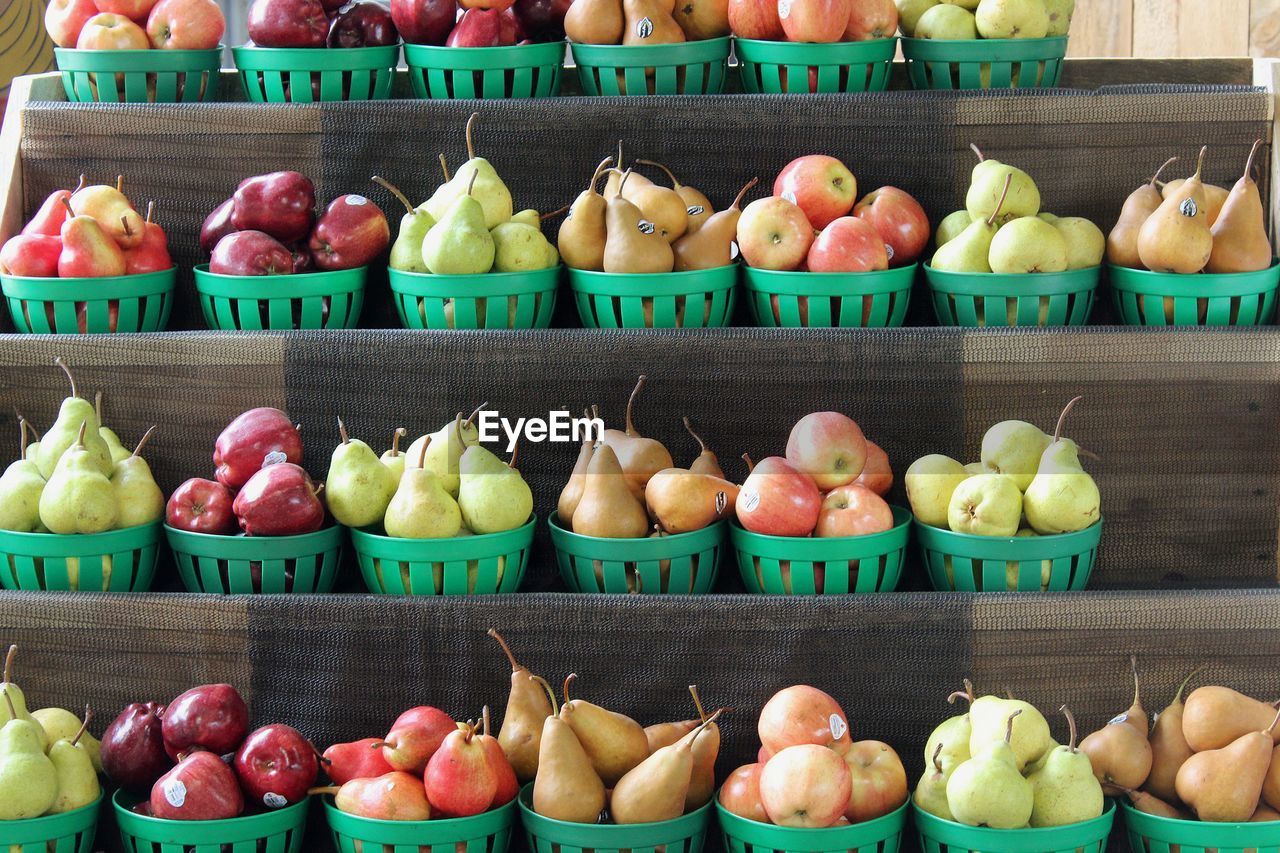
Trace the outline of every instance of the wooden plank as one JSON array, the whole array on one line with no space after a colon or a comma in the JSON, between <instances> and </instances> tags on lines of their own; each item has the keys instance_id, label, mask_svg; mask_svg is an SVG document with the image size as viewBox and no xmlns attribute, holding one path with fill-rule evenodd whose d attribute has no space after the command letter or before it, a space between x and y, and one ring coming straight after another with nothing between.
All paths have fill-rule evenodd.
<instances>
[{"instance_id":1,"label":"wooden plank","mask_svg":"<svg viewBox=\"0 0 1280 853\"><path fill-rule=\"evenodd\" d=\"M1179 3L1168 0L1134 0L1132 13L1133 45L1132 55L1136 57L1166 57L1178 54L1178 37Z\"/></svg>"},{"instance_id":2,"label":"wooden plank","mask_svg":"<svg viewBox=\"0 0 1280 853\"><path fill-rule=\"evenodd\" d=\"M1197 0L1181 0L1179 12L1176 54L1183 57L1212 56L1244 56L1249 54L1250 0L1216 0L1210 4Z\"/></svg>"},{"instance_id":3,"label":"wooden plank","mask_svg":"<svg viewBox=\"0 0 1280 853\"><path fill-rule=\"evenodd\" d=\"M1130 57L1133 53L1133 9L1132 0L1077 0L1072 22L1068 52L1068 57Z\"/></svg>"},{"instance_id":4,"label":"wooden plank","mask_svg":"<svg viewBox=\"0 0 1280 853\"><path fill-rule=\"evenodd\" d=\"M1250 13L1250 35L1249 54L1256 57L1280 56L1280 0L1251 0Z\"/></svg>"},{"instance_id":5,"label":"wooden plank","mask_svg":"<svg viewBox=\"0 0 1280 853\"><path fill-rule=\"evenodd\" d=\"M1061 85L1068 88L1093 90L1105 86L1132 84L1206 85L1223 86L1248 86L1254 84L1254 61L1242 57L1236 58L1168 59L1130 58L1067 59Z\"/></svg>"},{"instance_id":6,"label":"wooden plank","mask_svg":"<svg viewBox=\"0 0 1280 853\"><path fill-rule=\"evenodd\" d=\"M1280 245L1280 149L1277 122L1280 122L1280 59L1256 59L1254 63L1255 72L1253 84L1267 89L1272 95L1273 107L1269 170L1270 190L1270 220L1273 247Z\"/></svg>"},{"instance_id":7,"label":"wooden plank","mask_svg":"<svg viewBox=\"0 0 1280 853\"><path fill-rule=\"evenodd\" d=\"M0 243L17 232L22 228L23 206L22 179L20 153L20 144L22 128L22 109L30 97L31 77L17 77L12 82L3 122L0 126Z\"/></svg>"}]
</instances>

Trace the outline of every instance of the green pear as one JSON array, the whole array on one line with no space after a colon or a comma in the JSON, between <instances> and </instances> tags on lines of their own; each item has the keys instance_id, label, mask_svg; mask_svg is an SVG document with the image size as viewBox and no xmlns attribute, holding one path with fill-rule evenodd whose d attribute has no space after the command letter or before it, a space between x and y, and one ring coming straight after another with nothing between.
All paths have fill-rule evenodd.
<instances>
[{"instance_id":1,"label":"green pear","mask_svg":"<svg viewBox=\"0 0 1280 853\"><path fill-rule=\"evenodd\" d=\"M499 272L519 272L549 269L559 263L559 254L537 227L512 221L498 225L491 232L495 248L494 271Z\"/></svg>"},{"instance_id":2,"label":"green pear","mask_svg":"<svg viewBox=\"0 0 1280 853\"><path fill-rule=\"evenodd\" d=\"M0 477L0 529L18 532L32 532L42 527L39 515L39 500L45 486L45 480L40 474L36 463L29 457L27 443L28 425L24 418L20 421L21 445L20 458L9 465Z\"/></svg>"},{"instance_id":3,"label":"green pear","mask_svg":"<svg viewBox=\"0 0 1280 853\"><path fill-rule=\"evenodd\" d=\"M514 223L527 225L540 230L542 217L536 209L524 209L513 214L509 221Z\"/></svg>"},{"instance_id":4,"label":"green pear","mask_svg":"<svg viewBox=\"0 0 1280 853\"><path fill-rule=\"evenodd\" d=\"M1011 220L999 229L992 240L989 251L989 264L994 273L1049 273L1065 271L1068 267L1068 247L1064 236L1055 226L1036 216L1026 216Z\"/></svg>"},{"instance_id":5,"label":"green pear","mask_svg":"<svg viewBox=\"0 0 1280 853\"><path fill-rule=\"evenodd\" d=\"M422 245L422 257L429 270L437 275L471 275L487 273L492 269L495 255L494 241L486 225L484 212L479 201L468 192L457 198L424 237Z\"/></svg>"},{"instance_id":6,"label":"green pear","mask_svg":"<svg viewBox=\"0 0 1280 853\"><path fill-rule=\"evenodd\" d=\"M422 207L415 208L397 187L379 176L374 175L372 179L392 193L407 210L402 218L396 240L391 247L388 262L389 268L406 272L423 273L429 272L422 256L423 239L436 222L432 214Z\"/></svg>"},{"instance_id":7,"label":"green pear","mask_svg":"<svg viewBox=\"0 0 1280 853\"><path fill-rule=\"evenodd\" d=\"M949 821L955 820L948 804L946 793L947 784L955 767L948 767L939 759L943 746L940 742L934 749L932 760L926 768L926 772L922 774L912 797L913 802L918 809Z\"/></svg>"},{"instance_id":8,"label":"green pear","mask_svg":"<svg viewBox=\"0 0 1280 853\"><path fill-rule=\"evenodd\" d=\"M1053 751L1061 745L1051 739L1045 753L1037 760L1028 764L1023 771L1025 776L1029 778L1031 774L1042 769Z\"/></svg>"},{"instance_id":9,"label":"green pear","mask_svg":"<svg viewBox=\"0 0 1280 853\"><path fill-rule=\"evenodd\" d=\"M982 536L1011 537L1017 533L1022 513L1023 497L1012 478L1001 474L980 474L969 477L958 485L952 495L948 508L947 524L953 532Z\"/></svg>"},{"instance_id":10,"label":"green pear","mask_svg":"<svg viewBox=\"0 0 1280 853\"><path fill-rule=\"evenodd\" d=\"M969 713L950 717L938 725L929 736L924 749L927 765L937 758L946 768L948 773L957 766L971 757L970 747L971 725ZM951 694L948 698L948 702L953 704L959 699L964 699L970 703L974 701L973 687L969 679L964 679L965 691Z\"/></svg>"},{"instance_id":11,"label":"green pear","mask_svg":"<svg viewBox=\"0 0 1280 853\"><path fill-rule=\"evenodd\" d=\"M1047 535L1080 531L1096 523L1100 517L1100 493L1094 480L1082 467L1079 460L1078 446L1072 441L1061 437L1062 423L1080 397L1076 397L1068 403L1060 415L1052 441L1042 454L1037 473L1025 492L1024 507L1028 524L1038 533Z\"/></svg>"},{"instance_id":12,"label":"green pear","mask_svg":"<svg viewBox=\"0 0 1280 853\"><path fill-rule=\"evenodd\" d=\"M1060 232L1066 242L1067 252L1067 270L1073 270L1091 268L1101 264L1106 248L1106 237L1096 224L1084 217L1059 217L1050 223Z\"/></svg>"},{"instance_id":13,"label":"green pear","mask_svg":"<svg viewBox=\"0 0 1280 853\"><path fill-rule=\"evenodd\" d=\"M1012 591L1017 589L1021 573L1022 562L1017 561L1006 561L1006 589ZM1041 591L1046 591L1052 574L1052 560L1041 560L1039 582ZM1015 538L1031 538L1039 535L1033 529L1026 527L1021 527L1015 535Z\"/></svg>"},{"instance_id":14,"label":"green pear","mask_svg":"<svg viewBox=\"0 0 1280 853\"><path fill-rule=\"evenodd\" d=\"M509 190L488 161L476 156L472 139L472 129L479 113L473 113L467 122L465 134L469 160L436 193L427 203L427 210L439 221L459 198L470 195L474 197L482 211L483 226L486 231L510 220L513 214L512 198ZM441 273L433 265L432 272Z\"/></svg>"},{"instance_id":15,"label":"green pear","mask_svg":"<svg viewBox=\"0 0 1280 853\"><path fill-rule=\"evenodd\" d=\"M917 21L914 37L922 39L945 40L977 40L978 34L974 13L958 6L944 3L926 10Z\"/></svg>"},{"instance_id":16,"label":"green pear","mask_svg":"<svg viewBox=\"0 0 1280 853\"><path fill-rule=\"evenodd\" d=\"M1016 768L1020 771L1040 758L1053 743L1048 724L1042 714L1033 706L1025 701L988 695L976 699L970 707L971 728L970 751L975 756L993 744L1004 742L1010 743L1016 762ZM1011 720L1016 712L1017 718L1010 734L1006 732L1006 721Z\"/></svg>"},{"instance_id":17,"label":"green pear","mask_svg":"<svg viewBox=\"0 0 1280 853\"><path fill-rule=\"evenodd\" d=\"M99 459L84 445L89 421L83 421L73 444L60 458L40 497L39 508L41 521L53 533L62 534L103 532L114 528L119 513L115 489L111 481L99 468ZM95 429L92 435L101 443Z\"/></svg>"},{"instance_id":18,"label":"green pear","mask_svg":"<svg viewBox=\"0 0 1280 853\"><path fill-rule=\"evenodd\" d=\"M1032 814L1034 795L1031 785L1021 774L1013 748L1010 743L1016 718L1023 712L1016 709L1006 718L1004 738L986 744L969 760L956 767L946 784L947 802L956 822L972 826L984 826L1000 829L1014 829L1026 826Z\"/></svg>"},{"instance_id":19,"label":"green pear","mask_svg":"<svg viewBox=\"0 0 1280 853\"><path fill-rule=\"evenodd\" d=\"M477 444L466 449L460 460L460 489L458 499L465 525L476 534L496 533L517 528L527 523L533 511L533 501L530 488L514 465L517 459L514 451L510 466L485 448Z\"/></svg>"},{"instance_id":20,"label":"green pear","mask_svg":"<svg viewBox=\"0 0 1280 853\"><path fill-rule=\"evenodd\" d=\"M976 217L955 237L938 247L930 263L934 269L953 272L979 273L992 272L989 261L991 243L999 228L997 218L1002 209L1012 182L1012 176L1006 176L999 199L990 214L980 218Z\"/></svg>"},{"instance_id":21,"label":"green pear","mask_svg":"<svg viewBox=\"0 0 1280 853\"><path fill-rule=\"evenodd\" d=\"M344 526L360 528L375 524L383 519L398 485L397 478L365 442L349 437L343 421L339 417L338 422L341 441L333 452L325 483L327 504L335 520Z\"/></svg>"},{"instance_id":22,"label":"green pear","mask_svg":"<svg viewBox=\"0 0 1280 853\"><path fill-rule=\"evenodd\" d=\"M388 536L400 538L423 539L449 538L458 534L462 522L458 504L443 486L440 478L431 469L423 467L420 458L418 466L406 469L397 488L386 509L384 527Z\"/></svg>"},{"instance_id":23,"label":"green pear","mask_svg":"<svg viewBox=\"0 0 1280 853\"><path fill-rule=\"evenodd\" d=\"M957 210L947 215L938 225L935 234L935 240L936 246L940 247L961 234L973 221L967 210Z\"/></svg>"},{"instance_id":24,"label":"green pear","mask_svg":"<svg viewBox=\"0 0 1280 853\"><path fill-rule=\"evenodd\" d=\"M0 724L16 718L34 722L34 717L28 710L25 696L21 688L12 681L14 663L19 648L16 644L9 647L4 663L3 674L3 680L0 684L0 692L4 692L8 696L7 701L0 702ZM48 743L43 737L42 729L42 748L47 749Z\"/></svg>"},{"instance_id":25,"label":"green pear","mask_svg":"<svg viewBox=\"0 0 1280 853\"><path fill-rule=\"evenodd\" d=\"M83 441L95 467L104 475L110 475L113 465L110 449L99 432L99 424L92 404L79 396L75 380L65 362L59 357L54 361L66 374L71 386L71 395L63 400L56 421L43 436L35 459L42 476L49 479L64 452L75 443L83 425L89 425Z\"/></svg>"},{"instance_id":26,"label":"green pear","mask_svg":"<svg viewBox=\"0 0 1280 853\"><path fill-rule=\"evenodd\" d=\"M453 497L457 497L460 483L459 472L459 461L466 448L479 441L479 431L474 421L485 404L481 404L465 422L460 411L452 421L432 434L421 436L412 443L407 453L406 469L425 466L439 477L446 491Z\"/></svg>"},{"instance_id":27,"label":"green pear","mask_svg":"<svg viewBox=\"0 0 1280 853\"><path fill-rule=\"evenodd\" d=\"M980 0L941 0L941 2L961 7L970 11L976 10Z\"/></svg>"},{"instance_id":28,"label":"green pear","mask_svg":"<svg viewBox=\"0 0 1280 853\"><path fill-rule=\"evenodd\" d=\"M53 744L60 740L74 740L79 732L78 745L88 752L92 763L98 773L102 773L101 756L101 744L86 728L81 734L81 727L86 724L74 713L62 708L50 707L31 711L31 717L40 724L45 733L46 743Z\"/></svg>"},{"instance_id":29,"label":"green pear","mask_svg":"<svg viewBox=\"0 0 1280 853\"><path fill-rule=\"evenodd\" d=\"M152 426L144 435L130 455L118 463L110 479L114 491L117 508L116 524L120 529L152 523L163 518L165 511L165 498L154 478L148 464L140 453L157 427Z\"/></svg>"},{"instance_id":30,"label":"green pear","mask_svg":"<svg viewBox=\"0 0 1280 853\"><path fill-rule=\"evenodd\" d=\"M912 511L919 522L937 527L946 528L948 509L952 495L958 485L969 477L961 463L949 457L938 454L930 454L915 460L904 475L905 488Z\"/></svg>"},{"instance_id":31,"label":"green pear","mask_svg":"<svg viewBox=\"0 0 1280 853\"><path fill-rule=\"evenodd\" d=\"M77 731L69 738L61 738L53 742L48 751L48 757L54 767L57 781L57 795L54 802L48 809L48 814L61 814L85 807L96 801L101 794L101 788L92 755L83 739L87 734L87 728L92 712L86 707L85 720Z\"/></svg>"},{"instance_id":32,"label":"green pear","mask_svg":"<svg viewBox=\"0 0 1280 853\"><path fill-rule=\"evenodd\" d=\"M1038 218L1052 225L1056 225L1060 218L1054 214L1042 211L1038 214Z\"/></svg>"},{"instance_id":33,"label":"green pear","mask_svg":"<svg viewBox=\"0 0 1280 853\"><path fill-rule=\"evenodd\" d=\"M398 427L393 434L393 439L391 448L383 453L380 460L389 470L394 478L397 488L406 466L406 455L399 450L399 442L408 432L402 427Z\"/></svg>"},{"instance_id":34,"label":"green pear","mask_svg":"<svg viewBox=\"0 0 1280 853\"><path fill-rule=\"evenodd\" d=\"M964 470L971 476L980 474L991 473L996 473L981 462L972 462L964 464Z\"/></svg>"},{"instance_id":35,"label":"green pear","mask_svg":"<svg viewBox=\"0 0 1280 853\"><path fill-rule=\"evenodd\" d=\"M1074 12L1076 0L1044 0L1044 2L1049 19L1046 35L1052 37L1064 36L1068 34L1070 25Z\"/></svg>"},{"instance_id":36,"label":"green pear","mask_svg":"<svg viewBox=\"0 0 1280 853\"><path fill-rule=\"evenodd\" d=\"M989 472L1003 474L1012 478L1020 491L1025 491L1031 482L1039 466L1040 458L1052 439L1037 427L1024 421L1008 420L993 425L983 436L980 455L981 463Z\"/></svg>"},{"instance_id":37,"label":"green pear","mask_svg":"<svg viewBox=\"0 0 1280 853\"><path fill-rule=\"evenodd\" d=\"M1098 818L1104 810L1104 797L1101 785L1095 776L1089 756L1076 747L1076 726L1073 716L1065 705L1059 709L1068 719L1070 734L1069 744L1055 747L1047 752L1039 767L1029 774L1028 779L1033 789L1033 806L1030 823L1033 828L1061 826Z\"/></svg>"},{"instance_id":38,"label":"green pear","mask_svg":"<svg viewBox=\"0 0 1280 853\"><path fill-rule=\"evenodd\" d=\"M1044 0L980 0L975 14L978 31L982 38L991 39L1030 38L1042 38L1047 35L1049 27L1049 15Z\"/></svg>"},{"instance_id":39,"label":"green pear","mask_svg":"<svg viewBox=\"0 0 1280 853\"><path fill-rule=\"evenodd\" d=\"M899 18L899 26L904 36L914 37L917 24L921 16L929 9L939 4L940 0L895 0Z\"/></svg>"},{"instance_id":40,"label":"green pear","mask_svg":"<svg viewBox=\"0 0 1280 853\"><path fill-rule=\"evenodd\" d=\"M1040 208L1040 193L1035 183L1027 173L1019 169L985 157L975 144L971 146L980 159L972 171L970 186L966 196L966 208L973 220L986 220L990 218L998 225L1020 217L1037 215Z\"/></svg>"},{"instance_id":41,"label":"green pear","mask_svg":"<svg viewBox=\"0 0 1280 853\"><path fill-rule=\"evenodd\" d=\"M103 395L100 391L95 394L95 416L99 425L99 433L108 447L113 463L117 463L131 455L130 451L124 447L117 433L104 425L102 414L102 403Z\"/></svg>"},{"instance_id":42,"label":"green pear","mask_svg":"<svg viewBox=\"0 0 1280 853\"><path fill-rule=\"evenodd\" d=\"M20 820L38 817L46 813L55 802L58 794L58 775L53 763L45 753L44 732L38 724L29 718L20 716L10 693L11 687L0 690L5 695L4 705L10 719L0 727L0 821Z\"/></svg>"}]
</instances>

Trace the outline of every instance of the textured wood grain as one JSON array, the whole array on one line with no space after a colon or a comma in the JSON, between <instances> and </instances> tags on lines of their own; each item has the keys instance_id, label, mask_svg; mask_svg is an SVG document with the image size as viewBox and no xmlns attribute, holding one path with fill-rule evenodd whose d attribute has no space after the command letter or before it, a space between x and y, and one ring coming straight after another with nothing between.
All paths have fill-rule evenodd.
<instances>
[{"instance_id":1,"label":"textured wood grain","mask_svg":"<svg viewBox=\"0 0 1280 853\"><path fill-rule=\"evenodd\" d=\"M1250 55L1257 57L1280 57L1280 0L1251 0L1250 13L1250 40L1249 49Z\"/></svg>"},{"instance_id":2,"label":"textured wood grain","mask_svg":"<svg viewBox=\"0 0 1280 853\"><path fill-rule=\"evenodd\" d=\"M1133 52L1134 25L1132 0L1077 0L1071 28L1068 57L1130 57Z\"/></svg>"},{"instance_id":3,"label":"textured wood grain","mask_svg":"<svg viewBox=\"0 0 1280 853\"><path fill-rule=\"evenodd\" d=\"M1133 0L1133 42L1132 55L1139 57L1156 57L1175 55L1178 47L1179 3L1162 0Z\"/></svg>"},{"instance_id":4,"label":"textured wood grain","mask_svg":"<svg viewBox=\"0 0 1280 853\"><path fill-rule=\"evenodd\" d=\"M1250 0L1216 0L1210 3L1184 0L1179 5L1178 29L1176 54L1183 57L1247 55L1249 50Z\"/></svg>"}]
</instances>

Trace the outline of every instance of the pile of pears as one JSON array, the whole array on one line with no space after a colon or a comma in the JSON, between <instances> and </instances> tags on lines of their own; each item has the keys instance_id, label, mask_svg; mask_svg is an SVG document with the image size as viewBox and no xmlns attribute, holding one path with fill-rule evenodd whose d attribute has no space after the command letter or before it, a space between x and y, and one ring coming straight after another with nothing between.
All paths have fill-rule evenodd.
<instances>
[{"instance_id":1,"label":"pile of pears","mask_svg":"<svg viewBox=\"0 0 1280 853\"><path fill-rule=\"evenodd\" d=\"M1089 754L1076 744L1076 722L1065 705L1060 709L1067 719L1071 737L1066 745L1056 744L1044 715L1029 702L990 695L975 698L970 684L966 680L966 692L951 695L951 702L960 697L970 700L969 712L946 719L932 732L925 746L925 768L912 797L919 810L950 821L995 829L1043 828L1069 825L1099 817L1104 812L1104 795Z\"/></svg>"},{"instance_id":2,"label":"pile of pears","mask_svg":"<svg viewBox=\"0 0 1280 853\"><path fill-rule=\"evenodd\" d=\"M1207 148L1201 148L1193 176L1159 185L1159 176L1177 157L1166 161L1150 180L1129 195L1106 243L1107 262L1118 266L1167 273L1243 273L1269 269L1274 256L1265 223L1261 197L1252 170L1263 140L1256 140L1252 147L1242 175L1230 191L1201 180ZM1171 315L1171 304L1165 310Z\"/></svg>"},{"instance_id":3,"label":"pile of pears","mask_svg":"<svg viewBox=\"0 0 1280 853\"><path fill-rule=\"evenodd\" d=\"M21 456L0 475L0 529L24 533L91 534L155 523L163 517L165 501L147 463L140 453L155 429L149 430L132 452L124 448L115 432L100 423L101 394L97 406L80 396L74 377L61 357L55 361L65 373L71 385L71 394L63 400L55 423L33 442L27 439L35 430L25 419L21 419Z\"/></svg>"},{"instance_id":4,"label":"pile of pears","mask_svg":"<svg viewBox=\"0 0 1280 853\"><path fill-rule=\"evenodd\" d=\"M30 712L23 692L10 678L17 646L10 646L5 662L4 679L0 686L0 783L0 821L15 821L67 813L90 805L98 800L102 790L98 776L101 771L99 742L86 730L92 714L87 707L83 722L73 713L60 708L48 708Z\"/></svg>"},{"instance_id":5,"label":"pile of pears","mask_svg":"<svg viewBox=\"0 0 1280 853\"><path fill-rule=\"evenodd\" d=\"M672 0L573 0L565 15L564 26L567 37L573 42L583 44L644 46L680 43L728 36L730 31L727 3L696 4L676 3ZM619 73L619 82L625 94L624 78Z\"/></svg>"},{"instance_id":6,"label":"pile of pears","mask_svg":"<svg viewBox=\"0 0 1280 853\"><path fill-rule=\"evenodd\" d=\"M961 273L1051 273L1095 267L1101 263L1107 239L1095 224L1083 217L1059 217L1041 210L1041 195L1033 179L1021 169L984 156L976 146L971 146L980 160L973 170L964 208L943 218L936 232L937 249L930 263L934 270Z\"/></svg>"},{"instance_id":7,"label":"pile of pears","mask_svg":"<svg viewBox=\"0 0 1280 853\"><path fill-rule=\"evenodd\" d=\"M1076 0L895 0L899 13L899 26L904 35L916 38L950 40L1038 38L1064 36L1068 34ZM984 85L990 68L983 66Z\"/></svg>"},{"instance_id":8,"label":"pile of pears","mask_svg":"<svg viewBox=\"0 0 1280 853\"><path fill-rule=\"evenodd\" d=\"M631 168L624 169L621 143L616 157L603 158L592 175L587 188L574 200L558 234L558 250L566 265L572 269L613 273L664 273L718 268L732 264L736 255L735 239L741 202L746 192L759 181L752 179L741 191L729 207L717 212L708 198L695 188L680 183L670 169L655 161L637 160L635 164L653 166L665 173L673 186L660 186ZM608 176L602 193L597 190L601 176Z\"/></svg>"}]
</instances>

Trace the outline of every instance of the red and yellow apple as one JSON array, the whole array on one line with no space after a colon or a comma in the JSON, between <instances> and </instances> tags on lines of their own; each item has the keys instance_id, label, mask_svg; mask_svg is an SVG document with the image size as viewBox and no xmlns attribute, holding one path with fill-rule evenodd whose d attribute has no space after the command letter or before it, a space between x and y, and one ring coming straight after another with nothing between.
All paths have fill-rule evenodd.
<instances>
[{"instance_id":1,"label":"red and yellow apple","mask_svg":"<svg viewBox=\"0 0 1280 853\"><path fill-rule=\"evenodd\" d=\"M160 0L150 12L146 27L152 46L158 49L211 49L217 47L225 32L225 19L219 5L213 0Z\"/></svg>"},{"instance_id":2,"label":"red and yellow apple","mask_svg":"<svg viewBox=\"0 0 1280 853\"><path fill-rule=\"evenodd\" d=\"M58 47L71 48L76 47L79 36L86 22L101 12L92 0L50 0L45 12L45 26L51 38Z\"/></svg>"},{"instance_id":3,"label":"red and yellow apple","mask_svg":"<svg viewBox=\"0 0 1280 853\"><path fill-rule=\"evenodd\" d=\"M848 811L852 785L850 768L841 756L828 747L811 744L789 746L777 753L761 771L759 785L762 804L772 822L781 826L801 828L823 828L832 826Z\"/></svg>"},{"instance_id":4,"label":"red and yellow apple","mask_svg":"<svg viewBox=\"0 0 1280 853\"><path fill-rule=\"evenodd\" d=\"M867 453L865 436L856 421L838 412L811 412L793 426L787 442L786 459L793 466L811 477L819 489L827 491L854 481L863 470Z\"/></svg>"},{"instance_id":5,"label":"red and yellow apple","mask_svg":"<svg viewBox=\"0 0 1280 853\"><path fill-rule=\"evenodd\" d=\"M906 773L898 754L887 744L873 740L854 742L843 757L851 773L851 795L845 815L852 824L875 819L893 812L905 803L908 795L908 785Z\"/></svg>"},{"instance_id":6,"label":"red and yellow apple","mask_svg":"<svg viewBox=\"0 0 1280 853\"><path fill-rule=\"evenodd\" d=\"M880 496L862 485L850 484L832 490L826 495L814 533L816 537L843 537L865 535L887 531L893 527L893 516L891 508Z\"/></svg>"},{"instance_id":7,"label":"red and yellow apple","mask_svg":"<svg viewBox=\"0 0 1280 853\"><path fill-rule=\"evenodd\" d=\"M773 195L792 201L801 208L813 228L820 230L837 218L846 215L853 207L857 197L857 182L851 171L838 159L825 155L807 155L795 159L785 166L774 181Z\"/></svg>"},{"instance_id":8,"label":"red and yellow apple","mask_svg":"<svg viewBox=\"0 0 1280 853\"><path fill-rule=\"evenodd\" d=\"M807 268L814 272L865 272L889 269L889 257L885 244L880 234L873 226L862 220L851 216L842 216L829 223L814 240L807 257Z\"/></svg>"},{"instance_id":9,"label":"red and yellow apple","mask_svg":"<svg viewBox=\"0 0 1280 853\"><path fill-rule=\"evenodd\" d=\"M894 37L897 31L899 15L895 0L858 0L852 4L850 15L842 41L862 41Z\"/></svg>"},{"instance_id":10,"label":"red and yellow apple","mask_svg":"<svg viewBox=\"0 0 1280 853\"><path fill-rule=\"evenodd\" d=\"M761 762L740 766L726 778L720 790L719 801L722 807L731 813L750 820L768 823L770 819L761 801L760 788L760 776L764 766Z\"/></svg>"},{"instance_id":11,"label":"red and yellow apple","mask_svg":"<svg viewBox=\"0 0 1280 853\"><path fill-rule=\"evenodd\" d=\"M884 450L873 442L868 439L866 460L862 471L853 483L866 487L879 496L884 497L889 491L893 482L893 475L888 456Z\"/></svg>"},{"instance_id":12,"label":"red and yellow apple","mask_svg":"<svg viewBox=\"0 0 1280 853\"><path fill-rule=\"evenodd\" d=\"M905 266L915 262L923 252L930 238L930 225L927 215L921 206L911 195L895 187L882 187L868 194L860 200L854 208L853 215L873 226L889 249L889 266L894 267Z\"/></svg>"},{"instance_id":13,"label":"red and yellow apple","mask_svg":"<svg viewBox=\"0 0 1280 853\"><path fill-rule=\"evenodd\" d=\"M812 478L792 466L787 460L780 457L768 457L754 467L740 490L735 506L737 518L744 528L755 533L777 536L809 536L817 522L823 498Z\"/></svg>"},{"instance_id":14,"label":"red and yellow apple","mask_svg":"<svg viewBox=\"0 0 1280 853\"><path fill-rule=\"evenodd\" d=\"M727 11L728 20L732 33L739 38L778 41L786 40L780 19L777 0L728 0Z\"/></svg>"},{"instance_id":15,"label":"red and yellow apple","mask_svg":"<svg viewBox=\"0 0 1280 853\"><path fill-rule=\"evenodd\" d=\"M813 230L804 212L794 202L776 196L752 201L743 211L739 219L736 233L739 249L744 260L752 267L771 270L795 270L805 261L813 240Z\"/></svg>"},{"instance_id":16,"label":"red and yellow apple","mask_svg":"<svg viewBox=\"0 0 1280 853\"><path fill-rule=\"evenodd\" d=\"M767 763L771 765L787 747L808 744L844 750L852 743L846 716L838 702L826 692L808 685L793 685L777 692L762 708L757 725L757 730L763 747L774 753Z\"/></svg>"},{"instance_id":17,"label":"red and yellow apple","mask_svg":"<svg viewBox=\"0 0 1280 853\"><path fill-rule=\"evenodd\" d=\"M124 16L108 13L99 13L86 21L77 39L76 48L83 50L131 50L150 49L150 44L146 34L141 27Z\"/></svg>"},{"instance_id":18,"label":"red and yellow apple","mask_svg":"<svg viewBox=\"0 0 1280 853\"><path fill-rule=\"evenodd\" d=\"M144 23L151 9L158 0L95 0L95 4L100 12L122 15L140 24Z\"/></svg>"},{"instance_id":19,"label":"red and yellow apple","mask_svg":"<svg viewBox=\"0 0 1280 853\"><path fill-rule=\"evenodd\" d=\"M851 15L853 0L777 0L778 16L783 30L788 41L810 43L831 43L840 41L843 37Z\"/></svg>"}]
</instances>

